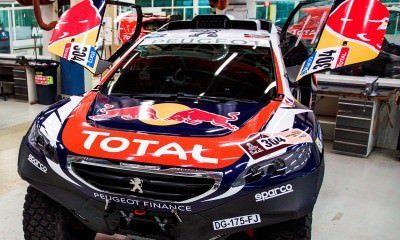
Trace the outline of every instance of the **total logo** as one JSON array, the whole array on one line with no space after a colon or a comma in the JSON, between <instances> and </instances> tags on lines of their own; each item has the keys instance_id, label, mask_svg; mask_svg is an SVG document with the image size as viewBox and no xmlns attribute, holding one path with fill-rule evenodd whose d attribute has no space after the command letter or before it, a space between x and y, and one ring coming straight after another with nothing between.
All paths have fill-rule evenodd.
<instances>
[{"instance_id":1,"label":"total logo","mask_svg":"<svg viewBox=\"0 0 400 240\"><path fill-rule=\"evenodd\" d=\"M293 192L293 186L290 184L286 184L288 185L284 185L259 193L256 194L255 197L256 202L264 201L270 199L283 195Z\"/></svg>"},{"instance_id":2,"label":"total logo","mask_svg":"<svg viewBox=\"0 0 400 240\"><path fill-rule=\"evenodd\" d=\"M238 127L230 123L230 122L238 120L239 112L231 112L227 113L227 116L217 114L196 108L191 108L182 104L168 103L161 103L161 104L133 106L134 107L116 108L114 105L106 104L99 110L100 114L88 117L92 120L97 121L107 120L113 118L119 118L125 120L138 120L149 125L166 126L174 125L183 123L193 125L197 125L202 123L206 123L232 131L238 130Z\"/></svg>"},{"instance_id":3,"label":"total logo","mask_svg":"<svg viewBox=\"0 0 400 240\"><path fill-rule=\"evenodd\" d=\"M133 152L133 157L141 157L149 154L153 157L161 158L170 155L176 156L180 160L188 160L188 154L196 161L200 163L205 163L218 164L218 158L207 157L203 155L204 147L200 144L194 144L193 148L186 152L183 147L179 143L173 142L166 144L162 144L158 141L141 139L128 139L123 137L111 136L111 134L106 132L101 132L84 130L82 133L87 136L84 142L83 147L87 150L92 151L100 148L102 151L110 153L120 153L127 150ZM132 179L132 183L135 187L131 190L140 192L142 183L140 179Z\"/></svg>"}]
</instances>

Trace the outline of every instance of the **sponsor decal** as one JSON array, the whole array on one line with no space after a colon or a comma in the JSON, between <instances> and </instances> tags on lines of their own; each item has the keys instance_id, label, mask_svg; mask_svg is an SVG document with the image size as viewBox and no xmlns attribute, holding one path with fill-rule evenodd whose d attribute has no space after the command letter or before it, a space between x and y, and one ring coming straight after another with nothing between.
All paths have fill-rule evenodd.
<instances>
[{"instance_id":1,"label":"sponsor decal","mask_svg":"<svg viewBox=\"0 0 400 240\"><path fill-rule=\"evenodd\" d=\"M290 184L286 184L279 187L276 187L260 193L255 194L255 198L256 202L264 201L270 199L287 194L288 194L294 191L293 188L294 187Z\"/></svg>"},{"instance_id":2,"label":"sponsor decal","mask_svg":"<svg viewBox=\"0 0 400 240\"><path fill-rule=\"evenodd\" d=\"M323 147L321 140L317 137L315 141L316 144L320 152L322 153Z\"/></svg>"},{"instance_id":3,"label":"sponsor decal","mask_svg":"<svg viewBox=\"0 0 400 240\"><path fill-rule=\"evenodd\" d=\"M337 50L335 49L325 49L320 52L316 52L317 57L316 55L315 61L312 65L312 69L316 71L328 68L331 66L335 59L334 55L335 56L337 52Z\"/></svg>"},{"instance_id":4,"label":"sponsor decal","mask_svg":"<svg viewBox=\"0 0 400 240\"><path fill-rule=\"evenodd\" d=\"M230 123L230 122L238 120L239 112L231 112L227 113L227 116L217 114L196 108L190 108L184 105L171 103L165 103L161 104L157 104L150 106L137 106L121 108L116 108L112 105L106 104L100 110L100 114L88 117L92 120L97 121L105 120L118 117L124 120L139 120L150 125L167 126L184 123L192 125L196 125L204 123L208 123L214 126L234 131L238 130L237 126Z\"/></svg>"},{"instance_id":5,"label":"sponsor decal","mask_svg":"<svg viewBox=\"0 0 400 240\"><path fill-rule=\"evenodd\" d=\"M94 48L94 47L82 44L76 43L70 43L65 46L63 57L67 59L78 63L82 65L87 66L92 68L93 67L95 63L97 58L97 54Z\"/></svg>"},{"instance_id":6,"label":"sponsor decal","mask_svg":"<svg viewBox=\"0 0 400 240\"><path fill-rule=\"evenodd\" d=\"M254 38L261 39L265 39L269 38L269 35L265 34L244 34L244 37L247 38Z\"/></svg>"},{"instance_id":7,"label":"sponsor decal","mask_svg":"<svg viewBox=\"0 0 400 240\"><path fill-rule=\"evenodd\" d=\"M302 30L300 29L290 28L288 31L294 35L298 36L296 37L301 37L301 39L312 40L316 33L316 29L306 29ZM315 28L317 28L316 25Z\"/></svg>"},{"instance_id":8,"label":"sponsor decal","mask_svg":"<svg viewBox=\"0 0 400 240\"><path fill-rule=\"evenodd\" d=\"M219 230L231 228L248 225L259 223L261 222L261 218L259 214L250 214L252 215L247 215L241 216L225 219L214 221L213 222L213 226L214 230Z\"/></svg>"},{"instance_id":9,"label":"sponsor decal","mask_svg":"<svg viewBox=\"0 0 400 240\"><path fill-rule=\"evenodd\" d=\"M47 167L44 165L32 155L30 154L29 153L28 160L28 161L41 171L44 173L47 173Z\"/></svg>"},{"instance_id":10,"label":"sponsor decal","mask_svg":"<svg viewBox=\"0 0 400 240\"><path fill-rule=\"evenodd\" d=\"M91 47L90 50L88 57L87 64L85 64L89 67L93 68L95 64L97 56L97 53L94 47Z\"/></svg>"},{"instance_id":11,"label":"sponsor decal","mask_svg":"<svg viewBox=\"0 0 400 240\"><path fill-rule=\"evenodd\" d=\"M296 80L301 79L304 75L327 69L332 69L366 61L373 59L378 56L380 49L381 49L389 19L389 13L386 7L378 0L361 1L345 0L341 0L335 4L329 16L316 48L316 55L314 59L310 59L305 62Z\"/></svg>"},{"instance_id":12,"label":"sponsor decal","mask_svg":"<svg viewBox=\"0 0 400 240\"><path fill-rule=\"evenodd\" d=\"M102 150L109 153L119 153L129 149L135 152L134 157L139 157L148 154L155 158L164 158L162 157L173 155L180 160L187 161L189 156L199 163L205 163L218 164L218 158L207 157L202 155L204 150L202 145L196 143L190 151L185 151L181 145L175 142L171 142L165 145L160 145L159 141L139 139L127 139L123 137L110 136L111 134L106 132L90 131L86 130L81 132L88 137L84 142L84 148L89 151L100 148ZM148 150L151 145L153 150ZM154 152L154 147L156 148Z\"/></svg>"},{"instance_id":13,"label":"sponsor decal","mask_svg":"<svg viewBox=\"0 0 400 240\"><path fill-rule=\"evenodd\" d=\"M104 11L105 0L83 0L66 11L61 17L57 25L54 30L48 45L51 45L61 39L70 38L87 32L101 24L101 16ZM96 39L93 39L95 43Z\"/></svg>"},{"instance_id":14,"label":"sponsor decal","mask_svg":"<svg viewBox=\"0 0 400 240\"><path fill-rule=\"evenodd\" d=\"M345 66L346 62L349 51L349 47L335 47L331 48L327 48L316 51L305 61L301 71L301 76L305 75L309 73L312 73L326 69L332 69L338 67Z\"/></svg>"},{"instance_id":15,"label":"sponsor decal","mask_svg":"<svg viewBox=\"0 0 400 240\"><path fill-rule=\"evenodd\" d=\"M270 137L268 138L262 138L257 140L264 148L268 150L276 147L281 145L285 145L288 141L286 138L282 137Z\"/></svg>"},{"instance_id":16,"label":"sponsor decal","mask_svg":"<svg viewBox=\"0 0 400 240\"><path fill-rule=\"evenodd\" d=\"M347 57L349 52L349 48L347 47L343 47L340 52L339 55L336 65L336 68L344 66L346 62Z\"/></svg>"},{"instance_id":17,"label":"sponsor decal","mask_svg":"<svg viewBox=\"0 0 400 240\"><path fill-rule=\"evenodd\" d=\"M305 132L299 129L291 129L276 134L270 135L264 134L266 133L261 133L252 138L244 143L240 144L241 147L246 153L249 157L255 160L262 158L273 152L301 143L312 142L311 136Z\"/></svg>"},{"instance_id":18,"label":"sponsor decal","mask_svg":"<svg viewBox=\"0 0 400 240\"><path fill-rule=\"evenodd\" d=\"M118 28L118 37L122 44L128 41L131 37L135 31L137 23L136 16L132 15L127 15L120 20Z\"/></svg>"},{"instance_id":19,"label":"sponsor decal","mask_svg":"<svg viewBox=\"0 0 400 240\"><path fill-rule=\"evenodd\" d=\"M211 37L215 38L218 37L218 32L221 30L210 30L206 29L204 30L193 30L190 32L195 32L195 34L192 34L188 36L191 37L199 37L205 35L205 37Z\"/></svg>"},{"instance_id":20,"label":"sponsor decal","mask_svg":"<svg viewBox=\"0 0 400 240\"><path fill-rule=\"evenodd\" d=\"M327 26L338 34L340 38L345 38L358 41L368 45L379 51L381 47L380 45L384 37L389 20L387 8L377 0L369 0L367 5L365 1L356 1L346 0L336 7L330 15L326 24Z\"/></svg>"},{"instance_id":21,"label":"sponsor decal","mask_svg":"<svg viewBox=\"0 0 400 240\"><path fill-rule=\"evenodd\" d=\"M142 41L140 45L146 45L169 44L215 44L238 45L249 46L264 47L269 47L269 43L265 39L245 38L227 38L217 37L213 38L199 37L186 37L184 38L176 36L178 37L152 38L146 38Z\"/></svg>"},{"instance_id":22,"label":"sponsor decal","mask_svg":"<svg viewBox=\"0 0 400 240\"><path fill-rule=\"evenodd\" d=\"M295 107L295 100L291 98L287 97L285 97L282 102L285 106L290 107Z\"/></svg>"},{"instance_id":23,"label":"sponsor decal","mask_svg":"<svg viewBox=\"0 0 400 240\"><path fill-rule=\"evenodd\" d=\"M239 112L233 112L227 113L228 117L221 115L202 110L197 108L192 108L194 109L186 110L175 113L165 120L171 120L188 124L192 125L196 125L200 124L204 122L210 123L211 125L216 126L227 129L231 131L235 131L238 130L238 127L229 123L229 122L238 120Z\"/></svg>"},{"instance_id":24,"label":"sponsor decal","mask_svg":"<svg viewBox=\"0 0 400 240\"><path fill-rule=\"evenodd\" d=\"M67 43L65 46L64 50L63 55L62 57L66 59L68 59L68 57L70 53L71 47L71 43Z\"/></svg>"},{"instance_id":25,"label":"sponsor decal","mask_svg":"<svg viewBox=\"0 0 400 240\"><path fill-rule=\"evenodd\" d=\"M64 12L56 26L49 41L48 48L49 52L56 55L75 62L85 67L91 72L95 72L97 62L98 63L97 54L94 48L97 41L98 32L100 28L102 16L105 9L105 0L83 0Z\"/></svg>"},{"instance_id":26,"label":"sponsor decal","mask_svg":"<svg viewBox=\"0 0 400 240\"><path fill-rule=\"evenodd\" d=\"M138 131L123 131L116 129L101 128L97 126L87 118L87 113L91 111L91 107L96 95L95 93L89 93L83 98L79 108L76 108L72 113L75 117L70 117L63 126L61 138L66 149L74 153L95 158L105 158L111 161L123 161L127 163L141 163L162 166L209 169L221 169L231 165L243 157L244 153L243 149L238 144L248 142L247 139L254 134L254 129L261 129L271 116L274 111L279 108L281 102L271 102L265 107L261 109L257 116L250 119L237 131L221 136L215 137L212 142L209 137L180 136L161 134L148 134ZM161 106L151 105L151 108L156 109L158 119L154 119L134 120L141 121L147 124L165 126L176 124L180 124L184 127L186 123L173 120L165 120L176 112L192 109L187 106L180 104L169 103L168 107L165 105ZM217 111L218 115L220 114L228 118L227 112L221 112ZM98 111L91 114L102 114L97 107ZM296 114L301 110L292 109ZM236 125L235 122L228 121L231 125ZM288 115L290 120L292 115Z\"/></svg>"},{"instance_id":27,"label":"sponsor decal","mask_svg":"<svg viewBox=\"0 0 400 240\"><path fill-rule=\"evenodd\" d=\"M191 206L190 205L186 205L174 204L162 202L157 202L145 200L137 199L129 197L117 196L107 194L98 192L94 192L93 194L93 198L105 201L108 200L117 203L126 204L136 208L154 209L157 210L165 210L170 211L175 209L181 212L191 212L192 210Z\"/></svg>"},{"instance_id":28,"label":"sponsor decal","mask_svg":"<svg viewBox=\"0 0 400 240\"><path fill-rule=\"evenodd\" d=\"M302 76L303 75L307 73L311 67L315 57L316 53L315 51L309 58L307 58L305 62L301 71Z\"/></svg>"},{"instance_id":29,"label":"sponsor decal","mask_svg":"<svg viewBox=\"0 0 400 240\"><path fill-rule=\"evenodd\" d=\"M132 189L130 191L134 192L143 193L142 187L143 183L143 180L137 177L130 179L130 183L129 184L133 185Z\"/></svg>"}]
</instances>

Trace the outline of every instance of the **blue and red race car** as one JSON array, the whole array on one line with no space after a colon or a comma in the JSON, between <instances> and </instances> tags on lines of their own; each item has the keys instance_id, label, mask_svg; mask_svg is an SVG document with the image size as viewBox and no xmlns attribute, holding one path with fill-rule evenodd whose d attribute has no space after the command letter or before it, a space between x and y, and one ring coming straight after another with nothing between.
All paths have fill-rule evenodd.
<instances>
[{"instance_id":1,"label":"blue and red race car","mask_svg":"<svg viewBox=\"0 0 400 240\"><path fill-rule=\"evenodd\" d=\"M279 30L272 23L262 20L234 20L224 15L211 15L197 16L191 21L172 21L159 30L138 40L132 39L111 65L98 86L84 95L71 97L51 106L37 117L21 144L18 165L20 176L30 183L24 208L24 230L26 239L93 239L96 233L122 234L141 239L311 239L311 216L322 182L324 169L322 132L313 112L309 107L311 94L292 96L298 83L294 80L311 81L309 75L322 70L336 68L375 57L379 52L385 29L387 9L378 1L350 1L336 1L323 25L318 33L320 40L312 56L294 54L303 48L300 40L292 41L293 35L287 34L288 25ZM87 42L97 25L89 22L87 38L77 35L65 35L61 25L49 49L94 71L101 62L97 55L88 54L93 47ZM363 29L363 25L352 22L351 33L346 26L350 20L370 23L374 26ZM294 62L305 62L297 67L297 77L290 74L289 68L296 68ZM354 8L371 12L364 17L354 13ZM81 6L103 6L98 3L90 5L91 0L83 0L90 2ZM360 7L367 2L368 8Z\"/></svg>"}]
</instances>

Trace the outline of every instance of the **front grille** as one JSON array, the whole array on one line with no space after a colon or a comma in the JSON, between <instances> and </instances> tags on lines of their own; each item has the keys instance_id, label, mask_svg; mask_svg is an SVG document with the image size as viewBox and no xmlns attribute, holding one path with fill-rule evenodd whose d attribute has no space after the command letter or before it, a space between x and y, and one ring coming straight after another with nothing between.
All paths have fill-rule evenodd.
<instances>
[{"instance_id":1,"label":"front grille","mask_svg":"<svg viewBox=\"0 0 400 240\"><path fill-rule=\"evenodd\" d=\"M160 170L154 171L131 169L119 165L111 164L100 164L83 161L70 161L71 170L78 176L92 186L103 191L152 199L178 202L191 199L207 192L215 187L216 183L215 179L207 176L196 174L174 174L170 172L166 173Z\"/></svg>"}]
</instances>

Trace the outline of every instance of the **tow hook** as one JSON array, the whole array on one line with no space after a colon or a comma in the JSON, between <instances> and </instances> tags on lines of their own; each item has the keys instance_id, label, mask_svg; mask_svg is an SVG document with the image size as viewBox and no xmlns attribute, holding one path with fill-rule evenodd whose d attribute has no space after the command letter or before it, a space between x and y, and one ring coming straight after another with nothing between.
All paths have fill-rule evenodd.
<instances>
[{"instance_id":1,"label":"tow hook","mask_svg":"<svg viewBox=\"0 0 400 240\"><path fill-rule=\"evenodd\" d=\"M178 210L176 209L172 209L171 211L176 217L181 224L183 222L181 218L178 213Z\"/></svg>"}]
</instances>

